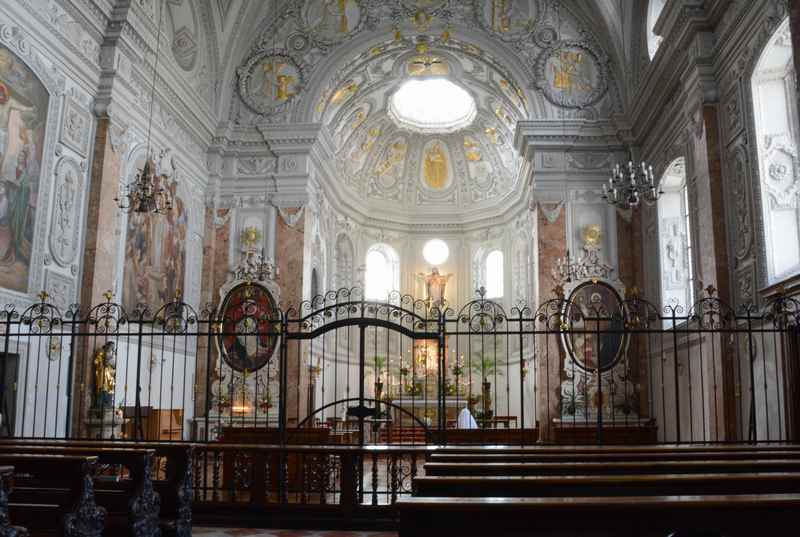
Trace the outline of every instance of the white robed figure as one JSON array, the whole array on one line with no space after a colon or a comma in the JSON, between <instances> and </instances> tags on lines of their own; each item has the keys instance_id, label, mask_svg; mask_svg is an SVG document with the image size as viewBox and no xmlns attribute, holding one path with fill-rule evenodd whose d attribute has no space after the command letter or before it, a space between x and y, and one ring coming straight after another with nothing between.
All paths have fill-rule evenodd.
<instances>
[{"instance_id":1,"label":"white robed figure","mask_svg":"<svg viewBox=\"0 0 800 537\"><path fill-rule=\"evenodd\" d=\"M457 429L477 429L478 427L477 423L470 411L468 407L464 407L459 414L457 422Z\"/></svg>"}]
</instances>

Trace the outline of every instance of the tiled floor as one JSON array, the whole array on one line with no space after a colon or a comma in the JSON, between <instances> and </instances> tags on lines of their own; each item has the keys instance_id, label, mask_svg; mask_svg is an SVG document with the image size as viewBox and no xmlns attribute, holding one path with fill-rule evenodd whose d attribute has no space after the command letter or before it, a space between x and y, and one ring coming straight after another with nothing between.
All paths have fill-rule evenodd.
<instances>
[{"instance_id":1,"label":"tiled floor","mask_svg":"<svg viewBox=\"0 0 800 537\"><path fill-rule=\"evenodd\" d=\"M280 530L238 529L210 528L201 528L195 527L193 530L193 536L212 537L395 537L398 535L393 532L367 532L335 531Z\"/></svg>"}]
</instances>

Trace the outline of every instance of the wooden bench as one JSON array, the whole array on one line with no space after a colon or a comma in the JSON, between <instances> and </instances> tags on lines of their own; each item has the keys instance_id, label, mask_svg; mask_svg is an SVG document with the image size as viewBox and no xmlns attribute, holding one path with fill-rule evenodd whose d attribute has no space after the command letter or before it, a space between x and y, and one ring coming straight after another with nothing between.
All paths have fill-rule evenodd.
<instances>
[{"instance_id":1,"label":"wooden bench","mask_svg":"<svg viewBox=\"0 0 800 537\"><path fill-rule=\"evenodd\" d=\"M725 495L748 494L789 493L800 492L800 473L769 473L703 474L596 475L544 476L508 477L499 476L483 477L418 477L413 480L414 496L426 497L568 497L591 496L598 497L712 494Z\"/></svg>"},{"instance_id":2,"label":"wooden bench","mask_svg":"<svg viewBox=\"0 0 800 537\"><path fill-rule=\"evenodd\" d=\"M116 441L44 439L38 440L0 439L0 446L11 444L20 444L34 446L112 448L153 449L156 459L166 459L166 471L165 479L153 479L154 490L159 494L161 502L160 514L162 534L166 537L191 537L192 529L193 467L194 445L188 443Z\"/></svg>"},{"instance_id":3,"label":"wooden bench","mask_svg":"<svg viewBox=\"0 0 800 537\"><path fill-rule=\"evenodd\" d=\"M429 462L424 465L424 475L429 476L557 476L580 475L630 475L667 474L720 473L790 472L800 473L800 457L795 459L749 460L705 460L614 462L576 462L492 463L449 463Z\"/></svg>"},{"instance_id":4,"label":"wooden bench","mask_svg":"<svg viewBox=\"0 0 800 537\"><path fill-rule=\"evenodd\" d=\"M792 450L780 451L756 451L740 452L718 451L688 452L668 452L660 453L656 452L600 453L511 453L507 454L494 452L484 453L450 453L438 451L432 452L429 456L430 462L445 463L548 463L609 462L628 462L700 460L705 461L795 459L800 458L800 451Z\"/></svg>"},{"instance_id":5,"label":"wooden bench","mask_svg":"<svg viewBox=\"0 0 800 537\"><path fill-rule=\"evenodd\" d=\"M29 533L26 529L19 526L15 526L11 524L9 512L9 496L13 488L13 477L14 470L13 466L0 466L0 536L7 537L28 537Z\"/></svg>"},{"instance_id":6,"label":"wooden bench","mask_svg":"<svg viewBox=\"0 0 800 537\"><path fill-rule=\"evenodd\" d=\"M67 537L100 537L103 533L106 517L105 509L96 505L94 496L93 481L97 465L97 457L70 455L0 454L0 465L13 465L16 484L9 500L9 511L12 518L35 534L50 533Z\"/></svg>"},{"instance_id":7,"label":"wooden bench","mask_svg":"<svg viewBox=\"0 0 800 537\"><path fill-rule=\"evenodd\" d=\"M593 498L580 497L566 498L400 498L397 503L400 537L440 537L444 535L457 535L461 537L484 537L488 535L527 537L562 535L633 537L664 537L677 530L686 528L712 530L728 537L751 537L755 535L790 535L797 524L797 513L800 508L800 494L718 496L705 494L700 496L661 496Z\"/></svg>"},{"instance_id":8,"label":"wooden bench","mask_svg":"<svg viewBox=\"0 0 800 537\"><path fill-rule=\"evenodd\" d=\"M538 446L490 445L477 447L459 446L441 446L436 449L435 453L448 454L476 454L480 455L491 454L535 454L599 454L622 453L690 453L705 452L734 453L784 451L800 451L800 444L776 444L764 445L734 444L662 445L646 445L606 446L562 446L544 445Z\"/></svg>"},{"instance_id":9,"label":"wooden bench","mask_svg":"<svg viewBox=\"0 0 800 537\"><path fill-rule=\"evenodd\" d=\"M448 429L444 431L431 431L430 435L430 442L435 443L454 445L476 445L499 444L521 445L522 444L535 444L538 439L538 429L534 428L523 429L517 428L489 428L485 429Z\"/></svg>"},{"instance_id":10,"label":"wooden bench","mask_svg":"<svg viewBox=\"0 0 800 537\"><path fill-rule=\"evenodd\" d=\"M112 447L100 447L35 446L9 443L0 445L0 454L22 453L29 454L91 455L97 456L99 465L118 465L126 468L130 476L129 483L118 482L99 475L95 475L94 490L97 503L106 509L108 515L106 526L109 531L134 537L154 537L159 535L160 497L153 487L152 473L155 451L151 449Z\"/></svg>"}]
</instances>

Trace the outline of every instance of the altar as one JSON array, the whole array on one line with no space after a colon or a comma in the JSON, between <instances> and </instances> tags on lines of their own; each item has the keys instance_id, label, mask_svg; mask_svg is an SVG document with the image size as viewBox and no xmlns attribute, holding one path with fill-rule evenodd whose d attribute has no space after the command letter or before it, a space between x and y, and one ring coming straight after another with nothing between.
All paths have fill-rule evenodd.
<instances>
[{"instance_id":1,"label":"altar","mask_svg":"<svg viewBox=\"0 0 800 537\"><path fill-rule=\"evenodd\" d=\"M393 406L390 411L395 426L411 427L417 425L412 415L429 427L436 427L439 422L439 409L440 399L433 397L417 397L405 396L390 400ZM446 396L444 399L445 423L455 421L460 411L468 406L467 398L462 396Z\"/></svg>"}]
</instances>

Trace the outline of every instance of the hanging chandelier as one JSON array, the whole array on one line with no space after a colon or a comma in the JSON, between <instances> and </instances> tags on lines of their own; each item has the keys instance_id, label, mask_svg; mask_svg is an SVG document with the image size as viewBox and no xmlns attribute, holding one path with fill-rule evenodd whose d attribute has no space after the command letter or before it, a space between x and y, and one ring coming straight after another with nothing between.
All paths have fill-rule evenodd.
<instances>
[{"instance_id":1,"label":"hanging chandelier","mask_svg":"<svg viewBox=\"0 0 800 537\"><path fill-rule=\"evenodd\" d=\"M173 202L171 192L161 186L155 172L155 162L149 157L145 163L143 168L137 175L135 180L128 184L123 186L121 195L115 199L119 209L127 213L144 213L165 214L173 208Z\"/></svg>"},{"instance_id":2,"label":"hanging chandelier","mask_svg":"<svg viewBox=\"0 0 800 537\"><path fill-rule=\"evenodd\" d=\"M155 88L159 59L163 10L163 2L159 8L159 19L157 33L157 45L155 50L154 69L151 89L150 110L147 133L146 156L145 164L133 181L123 186L120 195L114 199L121 212L130 213L165 214L173 208L172 193L169 188L164 188L156 174L156 166L151 156L151 136L153 115L155 103Z\"/></svg>"},{"instance_id":3,"label":"hanging chandelier","mask_svg":"<svg viewBox=\"0 0 800 537\"><path fill-rule=\"evenodd\" d=\"M615 165L608 183L603 183L603 197L612 205L624 210L638 208L642 200L649 206L657 202L663 192L655 183L652 167L643 162L638 166L630 159L626 166L618 164Z\"/></svg>"}]
</instances>

